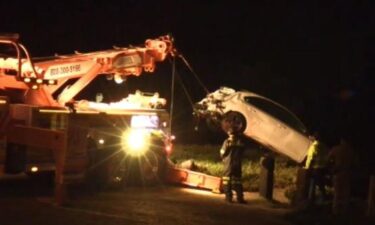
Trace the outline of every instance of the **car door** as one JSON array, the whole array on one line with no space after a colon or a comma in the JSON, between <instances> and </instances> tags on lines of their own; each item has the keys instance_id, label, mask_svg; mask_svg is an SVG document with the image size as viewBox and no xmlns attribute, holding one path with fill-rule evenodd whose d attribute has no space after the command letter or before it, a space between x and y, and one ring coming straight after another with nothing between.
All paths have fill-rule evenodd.
<instances>
[{"instance_id":1,"label":"car door","mask_svg":"<svg viewBox=\"0 0 375 225\"><path fill-rule=\"evenodd\" d=\"M246 108L245 116L247 121L247 126L244 132L247 136L257 141L261 144L278 153L285 155L298 162L302 162L305 158L308 150L312 142L305 133L306 129L299 119L291 112L281 105L267 98L254 94L244 94L240 99Z\"/></svg>"}]
</instances>

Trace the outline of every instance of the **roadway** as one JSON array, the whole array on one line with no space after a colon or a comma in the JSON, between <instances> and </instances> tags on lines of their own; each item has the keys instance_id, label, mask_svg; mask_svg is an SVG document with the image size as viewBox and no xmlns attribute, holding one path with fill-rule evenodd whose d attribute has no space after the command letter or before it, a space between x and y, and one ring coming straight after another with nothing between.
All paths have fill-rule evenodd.
<instances>
[{"instance_id":1,"label":"roadway","mask_svg":"<svg viewBox=\"0 0 375 225\"><path fill-rule=\"evenodd\" d=\"M206 191L162 185L153 187L131 187L120 190L103 191L98 193L73 192L71 197L66 206L61 207L54 205L51 198L53 190L46 179L32 180L19 175L16 179L0 178L0 225L7 225L50 225L81 225L85 224L96 225L103 224L107 225L118 224L136 225L140 224L171 225L209 225L214 224L223 225L232 224L239 225L246 224L269 225L284 225L291 224L284 219L284 215L289 212L288 208L282 204L271 203L259 197L257 193L245 193L248 205L224 203L223 196Z\"/></svg>"}]
</instances>

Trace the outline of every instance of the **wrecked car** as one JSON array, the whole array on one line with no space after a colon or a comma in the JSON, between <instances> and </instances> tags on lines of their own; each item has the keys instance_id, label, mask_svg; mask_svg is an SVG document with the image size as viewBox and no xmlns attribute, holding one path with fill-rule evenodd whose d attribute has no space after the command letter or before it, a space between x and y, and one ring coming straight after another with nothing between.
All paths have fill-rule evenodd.
<instances>
[{"instance_id":1,"label":"wrecked car","mask_svg":"<svg viewBox=\"0 0 375 225\"><path fill-rule=\"evenodd\" d=\"M206 119L210 124L214 124L225 132L230 130L242 133L249 138L254 140L263 146L275 152L282 154L299 163L303 162L306 157L309 148L314 141L310 139L305 127L298 117L285 107L278 103L272 100L257 94L247 91L237 91L231 88L225 87L221 88L209 94L203 99L194 105L194 115L199 119Z\"/></svg>"}]
</instances>

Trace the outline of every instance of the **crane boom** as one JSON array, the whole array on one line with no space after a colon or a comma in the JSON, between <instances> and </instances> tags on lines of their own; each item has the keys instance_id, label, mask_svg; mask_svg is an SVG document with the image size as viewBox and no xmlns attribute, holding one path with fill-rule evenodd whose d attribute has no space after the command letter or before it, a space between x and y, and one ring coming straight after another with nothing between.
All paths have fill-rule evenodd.
<instances>
[{"instance_id":1,"label":"crane boom","mask_svg":"<svg viewBox=\"0 0 375 225\"><path fill-rule=\"evenodd\" d=\"M19 89L25 91L25 103L30 104L48 106L64 106L66 102L70 101L85 87L95 78L99 75L105 74L114 77L114 81L121 82L126 76L133 75L138 76L143 72L153 72L155 68L155 63L163 61L168 54L173 55L175 50L173 46L173 39L167 35L154 39L146 39L144 46L139 47L119 48L117 47L109 50L85 53L78 53L70 55L64 55L49 57L31 59L25 47L19 43L17 39L0 36L0 44L14 46L16 49L17 57L6 57L0 54L0 89ZM70 79L77 79L73 85L66 89L59 95L58 99L55 99L51 96ZM20 57L24 55L27 57Z\"/></svg>"}]
</instances>

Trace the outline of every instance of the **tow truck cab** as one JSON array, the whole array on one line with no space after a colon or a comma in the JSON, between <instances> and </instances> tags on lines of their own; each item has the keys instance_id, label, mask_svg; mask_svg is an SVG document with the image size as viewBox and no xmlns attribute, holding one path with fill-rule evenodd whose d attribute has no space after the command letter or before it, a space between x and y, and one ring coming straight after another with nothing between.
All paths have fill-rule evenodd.
<instances>
[{"instance_id":1,"label":"tow truck cab","mask_svg":"<svg viewBox=\"0 0 375 225\"><path fill-rule=\"evenodd\" d=\"M83 176L99 176L102 183L108 183L114 181L124 180L129 160L133 159L139 162L141 171L148 180L159 179L162 175L166 160L172 149L172 140L168 126L169 116L165 110L157 109L135 109L103 111L93 110L79 110L72 112L64 108L37 107L24 104L7 104L5 99L1 105L2 119L11 118L12 123L17 123L23 128L31 127L35 130L27 137L20 138L19 133L15 142L9 136L1 138L0 161L5 173L14 174L19 173L36 174L47 171L54 171L56 167L56 155L58 152L48 142L58 142L61 138L60 134L66 134L62 141L66 141L66 149L64 174L79 174ZM49 135L40 135L39 132L48 131Z\"/></svg>"}]
</instances>

